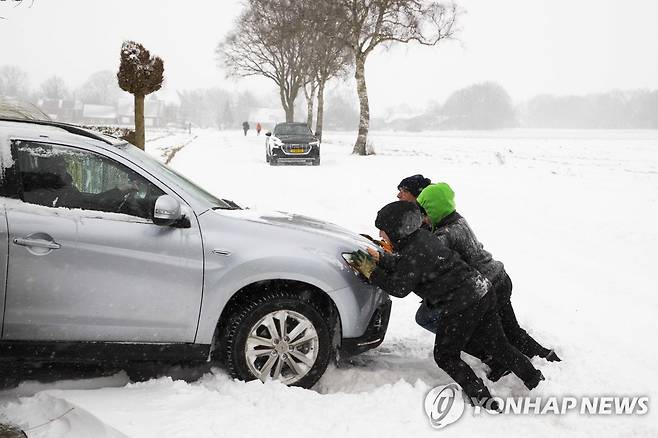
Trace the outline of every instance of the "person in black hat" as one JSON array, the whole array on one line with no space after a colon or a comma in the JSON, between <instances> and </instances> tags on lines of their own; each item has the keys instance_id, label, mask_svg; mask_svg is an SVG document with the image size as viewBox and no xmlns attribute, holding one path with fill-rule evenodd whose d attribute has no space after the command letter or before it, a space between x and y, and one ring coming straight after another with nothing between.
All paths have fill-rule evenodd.
<instances>
[{"instance_id":1,"label":"person in black hat","mask_svg":"<svg viewBox=\"0 0 658 438\"><path fill-rule=\"evenodd\" d=\"M425 187L431 184L431 180L424 177L421 173L404 178L398 185L398 191L397 198L402 201L415 202L417 197Z\"/></svg>"},{"instance_id":2,"label":"person in black hat","mask_svg":"<svg viewBox=\"0 0 658 438\"><path fill-rule=\"evenodd\" d=\"M395 255L379 253L375 257L359 251L352 260L353 266L374 284L393 296L403 298L412 291L441 313L437 322L434 349L434 358L437 364L459 384L471 402L481 405L491 400L491 394L483 382L460 356L469 342L477 342L485 352L492 355L520 378L528 389L533 389L544 379L542 373L534 367L527 358L507 341L497 314L495 294L490 292L491 285L487 279L461 259L458 254L444 245L428 231L420 228L422 220L421 211L414 202L396 201L385 206L378 212L375 224L380 231L380 236L392 244Z\"/></svg>"}]
</instances>

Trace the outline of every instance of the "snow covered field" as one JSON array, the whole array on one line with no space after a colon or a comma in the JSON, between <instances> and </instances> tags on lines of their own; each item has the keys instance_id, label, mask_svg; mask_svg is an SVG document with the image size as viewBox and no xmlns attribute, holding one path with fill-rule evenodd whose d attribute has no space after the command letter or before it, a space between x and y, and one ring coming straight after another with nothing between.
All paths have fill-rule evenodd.
<instances>
[{"instance_id":1,"label":"snow covered field","mask_svg":"<svg viewBox=\"0 0 658 438\"><path fill-rule=\"evenodd\" d=\"M378 154L367 158L350 155L354 133L327 133L320 167L268 166L264 158L264 138L235 131L195 131L196 138L176 154L171 165L210 191L245 206L302 213L375 235L374 220L377 210L395 198L398 181L419 172L435 181L449 182L455 190L458 210L467 218L485 247L504 263L514 282L513 302L520 321L541 343L555 348L564 361L558 364L532 360L548 379L529 394L535 396L645 395L653 402L658 393L658 352L656 347L658 298L655 276L658 269L658 131L517 131L492 132L373 133L372 141ZM232 381L222 370L172 370L172 376L131 385L125 374L47 383L26 382L0 392L0 416L21 425L31 437L246 437L264 433L270 435L384 437L423 436L511 436L556 437L658 436L658 416L650 405L649 414L641 416L589 416L573 413L563 416L472 416L469 409L460 421L440 431L431 428L423 410L424 397L431 388L451 381L431 360L432 336L415 325L413 318L419 300L411 296L394 302L387 338L382 346L357 358L349 368L330 368L312 391L278 385ZM496 396L523 396L529 392L513 375L494 383L486 382ZM146 146L155 156L192 138L184 134L155 138ZM474 358L471 362L482 377L486 369Z\"/></svg>"}]
</instances>

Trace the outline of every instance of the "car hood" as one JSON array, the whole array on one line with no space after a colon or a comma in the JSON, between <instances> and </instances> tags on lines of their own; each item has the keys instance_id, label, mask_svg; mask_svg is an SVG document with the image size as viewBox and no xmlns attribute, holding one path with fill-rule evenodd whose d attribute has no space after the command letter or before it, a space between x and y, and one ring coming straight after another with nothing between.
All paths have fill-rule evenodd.
<instances>
[{"instance_id":1,"label":"car hood","mask_svg":"<svg viewBox=\"0 0 658 438\"><path fill-rule=\"evenodd\" d=\"M304 233L317 235L321 240L332 240L342 244L347 247L354 249L355 247L364 249L368 247L377 248L371 241L358 234L339 226L319 219L297 214L285 212L265 212L249 209L243 210L215 210L215 212L220 212L222 216L235 218L276 227L281 227L291 230Z\"/></svg>"},{"instance_id":2,"label":"car hood","mask_svg":"<svg viewBox=\"0 0 658 438\"><path fill-rule=\"evenodd\" d=\"M316 138L310 135L278 135L275 137L285 143L307 143L318 140Z\"/></svg>"}]
</instances>

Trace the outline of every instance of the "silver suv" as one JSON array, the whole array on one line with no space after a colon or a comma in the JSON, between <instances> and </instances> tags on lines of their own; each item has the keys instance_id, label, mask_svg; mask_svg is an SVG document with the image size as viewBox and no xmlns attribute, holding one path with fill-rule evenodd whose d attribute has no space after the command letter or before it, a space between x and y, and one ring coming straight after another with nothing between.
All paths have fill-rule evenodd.
<instances>
[{"instance_id":1,"label":"silver suv","mask_svg":"<svg viewBox=\"0 0 658 438\"><path fill-rule=\"evenodd\" d=\"M243 379L277 379L287 384L310 387L321 377L329 361L340 353L355 354L380 345L384 337L392 304L386 294L363 281L347 264L344 254L371 245L369 241L340 227L307 217L284 213L262 214L215 197L130 144L71 125L48 122L0 119L0 360L124 362L136 360L185 362L210 361L223 364L233 376Z\"/></svg>"}]
</instances>

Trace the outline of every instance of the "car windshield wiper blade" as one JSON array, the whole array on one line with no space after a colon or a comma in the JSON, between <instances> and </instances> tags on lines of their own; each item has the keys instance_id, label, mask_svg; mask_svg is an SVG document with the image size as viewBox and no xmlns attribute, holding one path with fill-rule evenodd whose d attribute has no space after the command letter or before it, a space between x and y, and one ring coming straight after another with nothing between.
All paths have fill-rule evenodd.
<instances>
[{"instance_id":1,"label":"car windshield wiper blade","mask_svg":"<svg viewBox=\"0 0 658 438\"><path fill-rule=\"evenodd\" d=\"M230 200L226 199L222 199L220 200L224 202L228 205L226 206L218 206L212 207L213 210L220 209L224 210L228 210L243 209L238 204Z\"/></svg>"}]
</instances>

